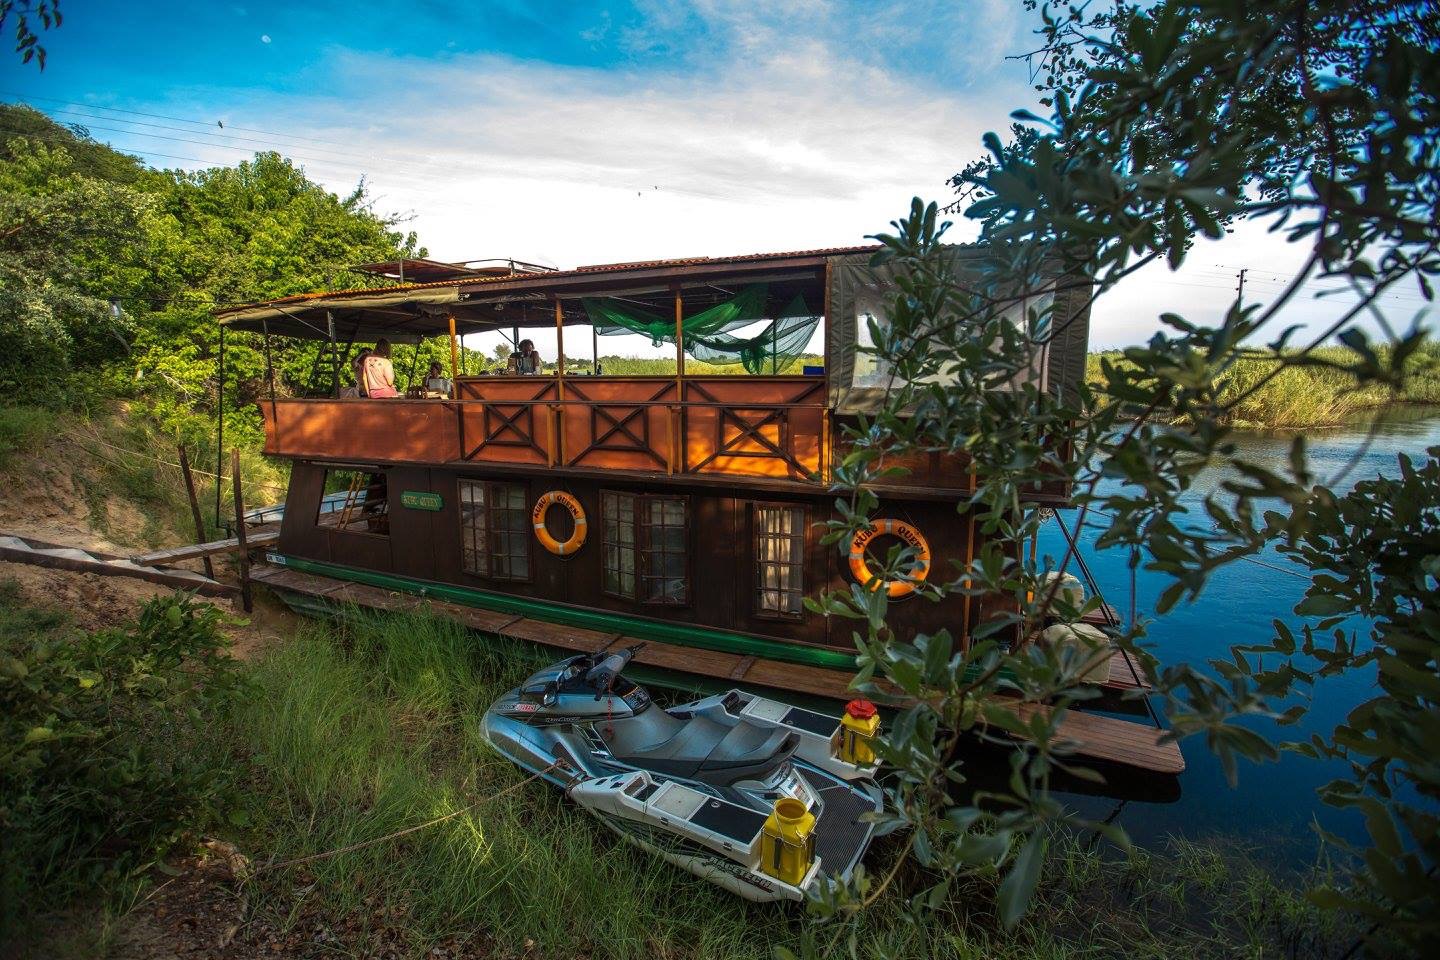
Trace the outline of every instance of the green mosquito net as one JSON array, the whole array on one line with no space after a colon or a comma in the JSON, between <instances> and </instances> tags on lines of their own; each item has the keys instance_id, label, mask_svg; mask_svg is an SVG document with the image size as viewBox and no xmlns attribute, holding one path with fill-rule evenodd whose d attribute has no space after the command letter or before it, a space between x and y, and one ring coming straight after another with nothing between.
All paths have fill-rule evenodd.
<instances>
[{"instance_id":1,"label":"green mosquito net","mask_svg":"<svg viewBox=\"0 0 1440 960\"><path fill-rule=\"evenodd\" d=\"M776 373L801 354L822 319L798 295L777 309L772 309L766 283L747 286L731 299L683 316L681 324L685 351L697 360L713 363L742 363L748 374ZM616 298L582 298L583 305L598 335L640 334L649 337L654 345L676 340L673 319ZM745 336L734 333L768 319L769 323Z\"/></svg>"}]
</instances>

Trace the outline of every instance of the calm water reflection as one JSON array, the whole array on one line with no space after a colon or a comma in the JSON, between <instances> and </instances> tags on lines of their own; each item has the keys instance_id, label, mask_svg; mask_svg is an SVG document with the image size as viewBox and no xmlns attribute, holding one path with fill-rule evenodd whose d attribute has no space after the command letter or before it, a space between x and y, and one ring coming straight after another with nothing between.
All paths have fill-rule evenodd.
<instances>
[{"instance_id":1,"label":"calm water reflection","mask_svg":"<svg viewBox=\"0 0 1440 960\"><path fill-rule=\"evenodd\" d=\"M1248 838L1264 853L1292 862L1309 860L1317 849L1311 821L1360 843L1366 836L1358 817L1320 805L1314 790L1345 770L1344 764L1315 762L1291 754L1266 765L1241 764L1239 786L1230 789L1216 760L1199 738L1181 742L1189 769L1180 779L1180 798L1167 803L1127 799L1118 819L1140 843L1153 843L1170 834L1198 838L1217 833ZM1164 617L1151 621L1148 642L1161 663L1225 657L1231 643L1262 642L1272 636L1271 619L1296 620L1291 610L1309 584L1288 561L1269 551L1263 558L1265 565L1241 561L1218 573L1198 602L1179 605ZM1420 457L1427 447L1440 445L1440 409L1404 407L1387 415L1378 435L1365 450L1365 428L1307 432L1314 473L1322 482L1331 483L1357 455L1360 460L1338 485L1344 489L1375 475L1395 475L1397 453ZM1354 706L1374 694L1374 674L1330 680L1315 690L1310 715L1298 726L1282 729L1260 720L1251 725L1276 739L1304 739L1312 731L1328 730ZM1130 579L1125 551L1097 551L1092 544L1099 531L1088 528L1083 534L1086 558L1107 599L1126 617L1129 613ZM1241 441L1250 459L1279 466L1287 462L1291 436L1249 434ZM1136 584L1140 615L1153 617L1154 604L1167 580L1141 570ZM1041 551L1059 559L1065 543L1056 523L1050 522L1041 536ZM1078 797L1075 803L1091 814L1103 817L1114 811L1114 802ZM1196 508L1205 492L1229 477L1216 470L1191 495ZM1065 511L1065 520L1073 527L1076 511Z\"/></svg>"}]
</instances>

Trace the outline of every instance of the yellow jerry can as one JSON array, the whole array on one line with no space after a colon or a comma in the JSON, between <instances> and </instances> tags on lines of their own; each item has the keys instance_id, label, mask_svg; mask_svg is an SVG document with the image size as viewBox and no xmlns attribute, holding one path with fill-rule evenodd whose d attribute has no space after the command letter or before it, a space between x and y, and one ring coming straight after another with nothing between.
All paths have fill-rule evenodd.
<instances>
[{"instance_id":1,"label":"yellow jerry can","mask_svg":"<svg viewBox=\"0 0 1440 960\"><path fill-rule=\"evenodd\" d=\"M815 840L814 831L816 819L801 801L787 797L776 799L772 813L762 827L761 850L761 871L792 886L798 886L804 879L814 859Z\"/></svg>"},{"instance_id":2,"label":"yellow jerry can","mask_svg":"<svg viewBox=\"0 0 1440 960\"><path fill-rule=\"evenodd\" d=\"M876 758L872 745L881 723L876 706L867 700L857 699L848 703L841 718L841 727L838 733L837 755L840 760L859 766L875 765Z\"/></svg>"}]
</instances>

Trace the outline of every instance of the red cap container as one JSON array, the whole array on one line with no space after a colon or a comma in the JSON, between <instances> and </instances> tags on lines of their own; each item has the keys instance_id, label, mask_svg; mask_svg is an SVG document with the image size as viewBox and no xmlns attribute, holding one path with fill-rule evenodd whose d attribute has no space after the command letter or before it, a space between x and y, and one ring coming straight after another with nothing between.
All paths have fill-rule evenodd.
<instances>
[{"instance_id":1,"label":"red cap container","mask_svg":"<svg viewBox=\"0 0 1440 960\"><path fill-rule=\"evenodd\" d=\"M856 699L848 702L845 708L847 715L854 719L865 720L876 716L878 708L871 702L864 699Z\"/></svg>"}]
</instances>

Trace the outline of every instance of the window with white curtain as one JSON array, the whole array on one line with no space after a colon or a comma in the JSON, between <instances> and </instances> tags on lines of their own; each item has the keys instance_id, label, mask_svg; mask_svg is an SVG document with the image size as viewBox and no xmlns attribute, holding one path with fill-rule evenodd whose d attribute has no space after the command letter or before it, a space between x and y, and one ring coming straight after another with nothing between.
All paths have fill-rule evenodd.
<instances>
[{"instance_id":1,"label":"window with white curtain","mask_svg":"<svg viewBox=\"0 0 1440 960\"><path fill-rule=\"evenodd\" d=\"M753 520L756 566L756 615L763 617L785 619L800 619L803 615L803 575L805 540L805 509L799 506L756 504L753 509Z\"/></svg>"}]
</instances>

